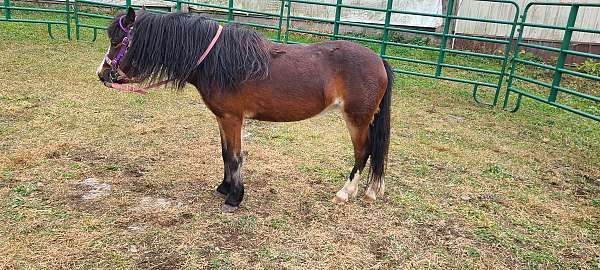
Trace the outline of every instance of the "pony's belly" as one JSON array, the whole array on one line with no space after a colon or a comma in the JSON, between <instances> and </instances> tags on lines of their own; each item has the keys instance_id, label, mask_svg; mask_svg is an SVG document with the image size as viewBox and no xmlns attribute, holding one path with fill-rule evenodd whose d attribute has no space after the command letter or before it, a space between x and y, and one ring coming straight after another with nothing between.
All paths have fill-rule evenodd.
<instances>
[{"instance_id":1,"label":"pony's belly","mask_svg":"<svg viewBox=\"0 0 600 270\"><path fill-rule=\"evenodd\" d=\"M285 110L287 111L282 111L260 112L256 113L250 112L245 112L244 114L246 118L258 120L262 121L279 122L291 122L304 120L315 116L320 114L324 110L314 110L306 111L308 110L300 111L291 111Z\"/></svg>"},{"instance_id":2,"label":"pony's belly","mask_svg":"<svg viewBox=\"0 0 600 270\"><path fill-rule=\"evenodd\" d=\"M279 122L288 122L299 121L314 117L318 115L323 114L331 110L339 107L342 103L340 99L335 99L334 101L324 105L322 100L317 101L310 103L303 102L283 104L280 106L273 106L257 108L257 110L247 110L243 113L245 118L253 119L262 121Z\"/></svg>"}]
</instances>

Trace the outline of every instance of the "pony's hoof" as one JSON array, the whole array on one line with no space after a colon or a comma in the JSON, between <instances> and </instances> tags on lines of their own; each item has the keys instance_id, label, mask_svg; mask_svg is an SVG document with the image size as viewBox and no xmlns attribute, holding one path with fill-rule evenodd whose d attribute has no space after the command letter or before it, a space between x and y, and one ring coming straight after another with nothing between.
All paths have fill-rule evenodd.
<instances>
[{"instance_id":1,"label":"pony's hoof","mask_svg":"<svg viewBox=\"0 0 600 270\"><path fill-rule=\"evenodd\" d=\"M375 202L377 197L376 193L373 189L369 187L365 192L364 196L363 198L365 202L370 204L371 203Z\"/></svg>"},{"instance_id":2,"label":"pony's hoof","mask_svg":"<svg viewBox=\"0 0 600 270\"><path fill-rule=\"evenodd\" d=\"M372 196L370 196L367 194L365 194L363 198L363 199L366 203L371 204L375 202L376 201L376 197Z\"/></svg>"},{"instance_id":3,"label":"pony's hoof","mask_svg":"<svg viewBox=\"0 0 600 270\"><path fill-rule=\"evenodd\" d=\"M218 198L225 199L227 195L228 194L224 194L216 190L213 193L214 196Z\"/></svg>"},{"instance_id":4,"label":"pony's hoof","mask_svg":"<svg viewBox=\"0 0 600 270\"><path fill-rule=\"evenodd\" d=\"M239 207L237 206L231 206L227 204L223 204L221 208L222 212L227 213L232 213L236 211Z\"/></svg>"},{"instance_id":5,"label":"pony's hoof","mask_svg":"<svg viewBox=\"0 0 600 270\"><path fill-rule=\"evenodd\" d=\"M336 195L332 198L331 202L334 204L343 204L347 202L347 199L343 200L345 199L339 197Z\"/></svg>"}]
</instances>

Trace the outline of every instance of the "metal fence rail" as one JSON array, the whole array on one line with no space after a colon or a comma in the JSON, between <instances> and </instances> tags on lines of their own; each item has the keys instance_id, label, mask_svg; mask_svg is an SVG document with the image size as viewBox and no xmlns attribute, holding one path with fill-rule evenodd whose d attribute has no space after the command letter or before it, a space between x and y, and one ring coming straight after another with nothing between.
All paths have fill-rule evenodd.
<instances>
[{"instance_id":1,"label":"metal fence rail","mask_svg":"<svg viewBox=\"0 0 600 270\"><path fill-rule=\"evenodd\" d=\"M578 114L585 117L600 121L600 116L573 107L556 101L559 93L571 95L596 104L600 107L600 97L591 95L561 86L562 79L564 74L593 81L600 81L600 77L589 74L582 73L565 68L565 60L568 55L574 55L586 57L596 60L600 59L600 55L598 55L570 50L571 39L574 32L600 33L600 29L588 29L575 26L578 13L581 7L597 8L600 13L600 4L584 3L542 3L534 2L527 5L524 11L520 25L519 36L515 48L507 88L505 94L503 107L507 109L511 93L517 93L516 103L512 111L517 111L520 107L523 96ZM527 22L527 14L533 8L541 6L553 6L569 8L570 10L566 25L562 26L537 24ZM564 31L561 47L557 48L533 44L524 40L523 34L526 27L534 27L546 29L558 29ZM549 65L534 61L527 60L522 58L520 52L520 48L532 48L542 50L551 51L558 54L557 60L555 65ZM552 78L552 82L545 82L517 74L518 65L527 65L547 70L553 72ZM549 89L547 97L543 97L521 88L514 86L518 80Z\"/></svg>"},{"instance_id":2,"label":"metal fence rail","mask_svg":"<svg viewBox=\"0 0 600 270\"><path fill-rule=\"evenodd\" d=\"M496 106L504 89L503 108L507 109L512 94L516 94L515 105L512 111L520 109L523 96L600 122L599 115L557 101L563 94L579 98L593 105L600 105L600 97L572 89L561 83L564 74L584 80L596 82L600 80L598 76L568 69L565 65L566 56L573 55L595 59L600 59L599 55L570 50L572 32L600 33L600 29L591 29L575 26L579 8L599 8L600 4L576 3L557 3L535 2L528 4L521 15L519 4L511 0L482 0L478 1L512 6L512 17L507 20L497 20L488 18L459 16L453 10L455 0L447 0L447 8L444 14L430 13L393 9L394 0L388 0L386 8L349 5L340 0L333 2L321 2L317 0L271 0L279 3L279 13L237 8L234 0L224 1L222 5L189 0L165 0L175 4L176 11L183 11L207 13L216 20L223 23L234 22L266 31L274 42L298 43L297 35L316 37L323 39L345 39L365 44L379 53L381 57L392 62L395 67L394 71L400 74L452 81L472 85L472 96L477 103ZM67 35L71 39L71 22L75 27L76 40L83 39L81 33L82 29L91 29L92 41L96 40L98 29L105 29L109 19L113 19L114 9L121 9L134 6L131 0L126 0L123 5L104 3L91 0L66 0L63 10L12 6L9 0L4 0L0 9L4 14L0 21L40 23L48 24L48 33L52 38L51 25L66 25ZM450 26L457 21L472 21L495 25L507 25L511 27L508 36L497 38L465 35L453 33ZM533 7L554 6L570 8L570 15L566 25L547 25L528 22L527 15ZM526 27L564 30L564 35L561 48L555 48L524 41L523 34ZM438 18L443 20L443 29L438 32L391 24L391 17L397 14ZM495 54L449 48L448 43L458 39L501 45L501 53ZM377 24L344 20L341 13L346 10L358 10L385 14L383 24ZM312 5L335 10L334 19L318 18L297 15L294 11L298 5ZM527 59L519 52L524 49L537 49L558 53L557 61L555 65ZM64 20L40 20L16 18L10 13L14 11L46 12L64 15ZM518 72L519 67L530 66L553 72L552 82L544 82ZM433 38L438 41L434 44L414 44L393 38L394 34L407 34ZM496 63L488 66L474 66L452 62L460 57L475 58ZM342 29L350 27L368 29L372 34L368 36L361 35L343 34ZM521 82L529 83L549 90L547 96L542 96L529 89L519 86ZM415 57L401 53L403 49L426 52L427 59ZM482 89L491 90L491 98L484 102L478 92ZM318 31L304 26L308 24L321 24ZM145 9L151 12L167 13L167 11Z\"/></svg>"},{"instance_id":3,"label":"metal fence rail","mask_svg":"<svg viewBox=\"0 0 600 270\"><path fill-rule=\"evenodd\" d=\"M50 38L54 39L52 32L52 25L64 25L66 29L66 34L68 39L71 40L71 17L72 11L70 7L70 0L65 0L64 9L55 9L31 7L21 7L12 5L10 0L3 0L2 6L0 6L0 10L4 13L2 17L0 17L0 22L15 22L22 23L47 24L47 31ZM43 14L61 14L64 20L56 19L52 20L48 19L34 19L22 18L19 16L15 16L12 11L35 12L39 12Z\"/></svg>"}]
</instances>

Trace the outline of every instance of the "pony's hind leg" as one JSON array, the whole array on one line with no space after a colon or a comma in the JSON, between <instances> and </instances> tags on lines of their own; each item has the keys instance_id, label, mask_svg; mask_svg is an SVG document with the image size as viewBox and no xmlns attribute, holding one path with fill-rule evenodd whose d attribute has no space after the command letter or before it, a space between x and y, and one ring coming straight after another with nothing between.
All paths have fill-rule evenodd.
<instances>
[{"instance_id":1,"label":"pony's hind leg","mask_svg":"<svg viewBox=\"0 0 600 270\"><path fill-rule=\"evenodd\" d=\"M335 195L332 199L332 202L338 204L344 203L351 198L355 197L358 191L358 185L361 173L364 168L369 155L368 150L368 130L369 132L368 124L358 125L346 117L346 123L350 133L353 142L355 163L349 177L344 185Z\"/></svg>"}]
</instances>

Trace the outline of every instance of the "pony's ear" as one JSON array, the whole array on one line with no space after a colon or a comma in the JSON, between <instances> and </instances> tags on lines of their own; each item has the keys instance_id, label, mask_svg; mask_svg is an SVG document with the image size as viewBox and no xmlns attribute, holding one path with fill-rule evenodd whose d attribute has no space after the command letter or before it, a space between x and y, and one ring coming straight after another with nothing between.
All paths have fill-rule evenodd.
<instances>
[{"instance_id":1,"label":"pony's ear","mask_svg":"<svg viewBox=\"0 0 600 270\"><path fill-rule=\"evenodd\" d=\"M146 10L145 5L142 5L141 10L144 11Z\"/></svg>"},{"instance_id":2,"label":"pony's ear","mask_svg":"<svg viewBox=\"0 0 600 270\"><path fill-rule=\"evenodd\" d=\"M125 26L128 26L132 24L135 20L136 15L135 10L131 7L129 7L127 11L126 18L125 16L124 22Z\"/></svg>"}]
</instances>

